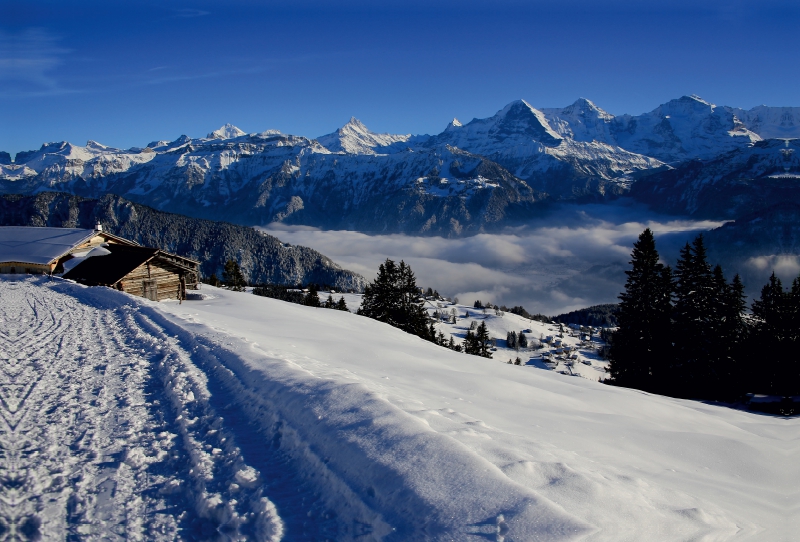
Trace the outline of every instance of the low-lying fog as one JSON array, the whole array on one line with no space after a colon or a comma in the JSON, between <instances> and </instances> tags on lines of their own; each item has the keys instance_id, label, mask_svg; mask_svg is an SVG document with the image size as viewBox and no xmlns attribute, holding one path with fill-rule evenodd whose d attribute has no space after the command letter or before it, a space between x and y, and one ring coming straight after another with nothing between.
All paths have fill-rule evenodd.
<instances>
[{"instance_id":1,"label":"low-lying fog","mask_svg":"<svg viewBox=\"0 0 800 542\"><path fill-rule=\"evenodd\" d=\"M646 226L655 231L659 252L667 258L677 254L678 248L698 233L719 226L722 222L698 221L656 215L637 205L623 202L612 205L565 205L554 209L523 226L496 233L453 239L395 234L371 235L353 231L325 231L303 226L271 225L261 229L288 243L309 246L323 253L344 267L362 274L369 280L374 279L379 264L388 258L410 264L417 277L418 285L435 289L444 296L457 296L460 302L470 304L476 300L509 306L522 305L531 313L555 314L600 303L615 303L624 283L632 245Z\"/></svg>"}]
</instances>

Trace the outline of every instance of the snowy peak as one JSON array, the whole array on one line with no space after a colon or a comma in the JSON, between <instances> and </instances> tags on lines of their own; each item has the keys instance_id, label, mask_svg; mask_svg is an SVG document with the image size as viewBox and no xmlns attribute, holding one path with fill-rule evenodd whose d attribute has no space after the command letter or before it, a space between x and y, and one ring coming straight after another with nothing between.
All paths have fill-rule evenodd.
<instances>
[{"instance_id":1,"label":"snowy peak","mask_svg":"<svg viewBox=\"0 0 800 542\"><path fill-rule=\"evenodd\" d=\"M691 117L706 116L712 114L717 106L708 102L696 95L691 95L672 100L656 108L652 113L659 114L664 117L680 116Z\"/></svg>"},{"instance_id":2,"label":"snowy peak","mask_svg":"<svg viewBox=\"0 0 800 542\"><path fill-rule=\"evenodd\" d=\"M580 98L572 104L561 110L564 115L569 115L578 118L598 118L608 122L615 117L593 103L592 101L585 98Z\"/></svg>"},{"instance_id":3,"label":"snowy peak","mask_svg":"<svg viewBox=\"0 0 800 542\"><path fill-rule=\"evenodd\" d=\"M517 100L507 105L493 116L485 119L474 119L463 126L456 120L450 123L444 132L431 139L428 145L446 144L486 156L493 156L503 148L514 146L537 147L536 153L543 152L538 146L553 147L559 145L562 140L561 136L551 128L544 114L523 100Z\"/></svg>"},{"instance_id":4,"label":"snowy peak","mask_svg":"<svg viewBox=\"0 0 800 542\"><path fill-rule=\"evenodd\" d=\"M239 137L246 135L246 133L237 127L229 123L212 132L207 135L207 139L219 139L223 140L227 139L231 139Z\"/></svg>"},{"instance_id":5,"label":"snowy peak","mask_svg":"<svg viewBox=\"0 0 800 542\"><path fill-rule=\"evenodd\" d=\"M525 135L546 145L557 145L563 138L551 128L544 114L523 100L518 100L509 104L494 116L496 128L494 132L495 136L516 135Z\"/></svg>"},{"instance_id":6,"label":"snowy peak","mask_svg":"<svg viewBox=\"0 0 800 542\"><path fill-rule=\"evenodd\" d=\"M318 137L317 141L331 152L344 152L350 154L383 154L397 152L398 148L391 148L391 146L408 142L411 137L410 133L406 135L381 134L370 131L362 122L355 117L351 118L344 126L333 133Z\"/></svg>"},{"instance_id":7,"label":"snowy peak","mask_svg":"<svg viewBox=\"0 0 800 542\"><path fill-rule=\"evenodd\" d=\"M596 141L613 145L614 141L609 132L610 124L615 117L597 106L591 100L580 98L572 104L564 108L551 108L542 110L553 130L563 137L583 142L589 142Z\"/></svg>"},{"instance_id":8,"label":"snowy peak","mask_svg":"<svg viewBox=\"0 0 800 542\"><path fill-rule=\"evenodd\" d=\"M449 123L445 129L445 131L447 131L462 127L463 126L461 122L456 118L452 118L454 119Z\"/></svg>"}]
</instances>

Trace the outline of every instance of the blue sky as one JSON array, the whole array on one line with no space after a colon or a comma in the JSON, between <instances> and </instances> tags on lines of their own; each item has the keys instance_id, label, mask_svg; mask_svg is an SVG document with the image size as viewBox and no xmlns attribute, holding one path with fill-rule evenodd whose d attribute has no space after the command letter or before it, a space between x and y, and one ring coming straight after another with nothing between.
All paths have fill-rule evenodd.
<instances>
[{"instance_id":1,"label":"blue sky","mask_svg":"<svg viewBox=\"0 0 800 542\"><path fill-rule=\"evenodd\" d=\"M513 99L524 98L536 107L564 106L583 96L614 114L646 112L670 99L693 93L715 103L748 108L757 105L800 105L798 60L800 5L790 1L587 1L442 1L310 0L258 1L70 2L5 0L0 25L0 149L13 153L39 147L43 142L64 140L83 145L88 138L117 147L143 146L154 139L174 139L180 135L201 136L229 121L250 133L272 128L312 138L332 131L355 115L376 132L437 133L454 117L464 121L493 114Z\"/></svg>"}]
</instances>

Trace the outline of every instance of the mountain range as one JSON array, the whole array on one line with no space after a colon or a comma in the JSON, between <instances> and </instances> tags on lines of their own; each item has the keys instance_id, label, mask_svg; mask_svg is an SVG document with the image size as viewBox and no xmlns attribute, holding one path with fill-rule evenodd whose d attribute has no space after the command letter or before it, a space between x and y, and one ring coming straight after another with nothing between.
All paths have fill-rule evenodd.
<instances>
[{"instance_id":1,"label":"mountain range","mask_svg":"<svg viewBox=\"0 0 800 542\"><path fill-rule=\"evenodd\" d=\"M229 124L201 138L180 137L173 141L154 141L141 148L115 149L90 140L84 147L65 142L47 143L37 150L17 153L12 162L9 153L0 153L0 193L33 194L49 190L96 198L110 193L156 208L200 218L223 219L247 226L280 222L334 229L461 236L502 227L535 215L543 203L565 201L601 201L628 194L663 211L731 219L795 197L799 186L796 143L773 138L800 138L800 108L761 106L748 110L711 104L696 96L684 96L641 115L614 116L584 98L564 108L536 109L522 99L509 104L491 117L462 123L455 119L436 135L376 134L355 118L336 131L314 139L269 131L249 134Z\"/></svg>"}]
</instances>

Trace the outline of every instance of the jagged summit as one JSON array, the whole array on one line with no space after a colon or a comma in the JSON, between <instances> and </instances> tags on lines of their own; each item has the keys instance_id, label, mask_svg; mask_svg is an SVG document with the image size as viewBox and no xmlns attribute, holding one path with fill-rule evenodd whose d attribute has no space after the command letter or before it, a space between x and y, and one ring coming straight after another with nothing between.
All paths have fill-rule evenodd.
<instances>
[{"instance_id":1,"label":"jagged summit","mask_svg":"<svg viewBox=\"0 0 800 542\"><path fill-rule=\"evenodd\" d=\"M371 131L357 117L351 117L347 123L333 133L318 137L316 141L332 152L343 152L351 154L377 154L390 152L394 149L385 149L399 143L405 143L411 138L411 134L401 135L376 133Z\"/></svg>"},{"instance_id":2,"label":"jagged summit","mask_svg":"<svg viewBox=\"0 0 800 542\"><path fill-rule=\"evenodd\" d=\"M207 139L230 139L240 137L247 134L243 131L237 127L229 123L228 123L223 126L207 135Z\"/></svg>"},{"instance_id":3,"label":"jagged summit","mask_svg":"<svg viewBox=\"0 0 800 542\"><path fill-rule=\"evenodd\" d=\"M368 128L358 119L354 116L351 116L350 120L341 128L340 127L339 131L345 131L349 129L353 130L357 130L365 132L370 132Z\"/></svg>"}]
</instances>

